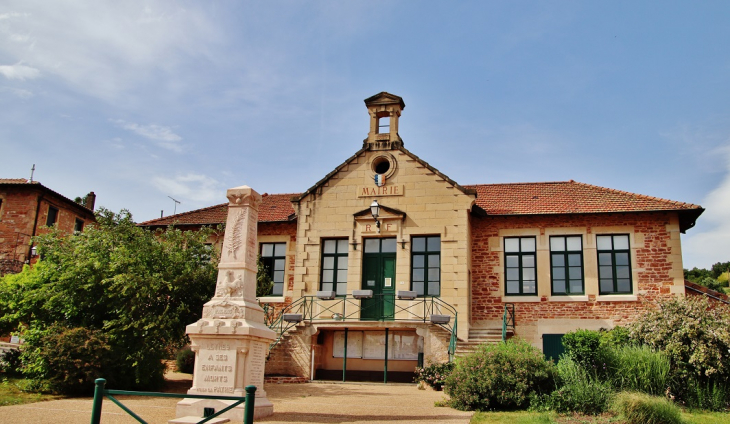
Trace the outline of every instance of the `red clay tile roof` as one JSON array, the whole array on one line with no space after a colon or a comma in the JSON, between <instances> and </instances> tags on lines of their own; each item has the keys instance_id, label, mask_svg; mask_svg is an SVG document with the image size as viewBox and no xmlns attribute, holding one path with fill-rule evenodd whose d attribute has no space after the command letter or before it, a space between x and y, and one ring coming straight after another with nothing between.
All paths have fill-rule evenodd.
<instances>
[{"instance_id":1,"label":"red clay tile roof","mask_svg":"<svg viewBox=\"0 0 730 424\"><path fill-rule=\"evenodd\" d=\"M622 191L571 181L560 182L487 184L462 186L467 190L473 190L477 193L476 204L489 215L529 215L552 214L641 212L658 211L679 211L685 213L681 218L682 232L692 226L696 217L704 211L700 206ZM214 225L224 223L227 215L227 203L140 223L140 226L190 225ZM278 222L290 220L294 214L291 199L302 194L263 194L259 213L259 222Z\"/></svg>"},{"instance_id":2,"label":"red clay tile roof","mask_svg":"<svg viewBox=\"0 0 730 424\"><path fill-rule=\"evenodd\" d=\"M30 184L30 183L27 179L23 178L0 178L0 184ZM37 184L37 181L32 182Z\"/></svg>"},{"instance_id":3,"label":"red clay tile roof","mask_svg":"<svg viewBox=\"0 0 730 424\"><path fill-rule=\"evenodd\" d=\"M490 215L519 215L585 213L601 213L684 210L703 210L697 205L674 201L571 181L562 182L520 183L465 185L465 188L475 189L477 193L476 204Z\"/></svg>"},{"instance_id":4,"label":"red clay tile roof","mask_svg":"<svg viewBox=\"0 0 730 424\"><path fill-rule=\"evenodd\" d=\"M143 222L137 225L144 226L192 225L216 225L225 223L228 211L228 203L225 203L213 206ZM294 213L290 200L292 197L300 195L298 193L290 194L265 194L262 195L262 202L259 208L258 222L275 222L288 221Z\"/></svg>"}]
</instances>

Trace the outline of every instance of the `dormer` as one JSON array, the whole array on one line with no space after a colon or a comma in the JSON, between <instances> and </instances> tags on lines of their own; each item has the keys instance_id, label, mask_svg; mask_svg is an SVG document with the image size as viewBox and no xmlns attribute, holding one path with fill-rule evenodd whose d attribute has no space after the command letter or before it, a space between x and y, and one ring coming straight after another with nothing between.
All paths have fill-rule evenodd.
<instances>
[{"instance_id":1,"label":"dormer","mask_svg":"<svg viewBox=\"0 0 730 424\"><path fill-rule=\"evenodd\" d=\"M402 146L403 142L398 133L398 121L402 111L405 107L404 101L401 97L385 92L380 93L368 98L364 100L370 116L370 130L364 144L372 150L385 150Z\"/></svg>"}]
</instances>

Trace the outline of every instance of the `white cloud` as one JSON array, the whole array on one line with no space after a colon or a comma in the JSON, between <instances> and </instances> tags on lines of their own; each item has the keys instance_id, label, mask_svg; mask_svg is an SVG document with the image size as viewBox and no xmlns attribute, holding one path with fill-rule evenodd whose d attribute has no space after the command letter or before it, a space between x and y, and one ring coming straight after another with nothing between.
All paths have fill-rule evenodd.
<instances>
[{"instance_id":1,"label":"white cloud","mask_svg":"<svg viewBox=\"0 0 730 424\"><path fill-rule=\"evenodd\" d=\"M706 210L698 220L698 228L689 231L683 238L685 268L699 267L708 268L714 263L727 261L730 257L730 142L727 147L717 149L716 154L723 156L726 170L726 175L718 186L707 195L701 204Z\"/></svg>"},{"instance_id":2,"label":"white cloud","mask_svg":"<svg viewBox=\"0 0 730 424\"><path fill-rule=\"evenodd\" d=\"M211 53L211 43L220 39L218 27L200 11L186 9L198 7L194 4L184 6L178 3L161 0L110 2L80 2L72 0L47 1L43 0L9 0L3 3L4 13L0 14L0 51L6 60L28 63L45 76L52 75L82 93L110 101L128 100L124 95L128 90L142 86L160 76L170 81L178 75L176 71L181 62L191 60L206 62Z\"/></svg>"},{"instance_id":3,"label":"white cloud","mask_svg":"<svg viewBox=\"0 0 730 424\"><path fill-rule=\"evenodd\" d=\"M115 120L114 123L119 127L151 140L155 141L158 146L177 152L181 152L182 149L179 143L182 139L179 135L173 132L172 128L155 124L141 125L135 123L127 122L123 120Z\"/></svg>"},{"instance_id":4,"label":"white cloud","mask_svg":"<svg viewBox=\"0 0 730 424\"><path fill-rule=\"evenodd\" d=\"M40 77L40 72L38 69L18 63L14 65L4 65L0 66L0 73L4 76L9 79L14 79L23 81L27 79L34 79Z\"/></svg>"},{"instance_id":5,"label":"white cloud","mask_svg":"<svg viewBox=\"0 0 730 424\"><path fill-rule=\"evenodd\" d=\"M225 199L225 191L221 182L205 175L189 173L184 175L179 175L174 177L156 176L152 180L153 185L164 194L172 196L181 201L188 200L198 204L209 204L213 202L222 203Z\"/></svg>"},{"instance_id":6,"label":"white cloud","mask_svg":"<svg viewBox=\"0 0 730 424\"><path fill-rule=\"evenodd\" d=\"M7 92L12 94L22 99L28 99L34 96L34 93L28 90L16 88L8 87L0 87L0 92Z\"/></svg>"}]
</instances>

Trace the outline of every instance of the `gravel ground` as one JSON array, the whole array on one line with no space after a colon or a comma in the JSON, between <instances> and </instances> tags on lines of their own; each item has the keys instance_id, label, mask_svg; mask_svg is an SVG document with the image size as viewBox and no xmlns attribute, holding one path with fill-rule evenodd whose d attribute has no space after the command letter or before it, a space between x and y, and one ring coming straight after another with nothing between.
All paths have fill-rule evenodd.
<instances>
[{"instance_id":1,"label":"gravel ground","mask_svg":"<svg viewBox=\"0 0 730 424\"><path fill-rule=\"evenodd\" d=\"M434 406L434 402L445 398L444 393L418 389L412 384L323 383L308 383L304 384L266 384L265 389L274 406L274 415L255 422L278 423L441 423L468 424L472 413ZM0 407L0 424L90 424L91 398L74 398L20 405ZM179 399L120 396L119 400L149 423L162 424L175 417L175 406ZM132 424L138 422L106 398L102 413L102 424ZM168 374L171 381L166 391L184 394L191 383L189 374Z\"/></svg>"}]
</instances>

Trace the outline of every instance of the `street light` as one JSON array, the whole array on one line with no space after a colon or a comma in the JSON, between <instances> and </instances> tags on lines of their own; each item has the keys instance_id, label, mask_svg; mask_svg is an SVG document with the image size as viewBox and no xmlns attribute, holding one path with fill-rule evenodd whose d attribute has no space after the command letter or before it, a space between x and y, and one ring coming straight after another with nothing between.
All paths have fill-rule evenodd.
<instances>
[{"instance_id":1,"label":"street light","mask_svg":"<svg viewBox=\"0 0 730 424\"><path fill-rule=\"evenodd\" d=\"M370 206L371 213L372 215L375 220L376 226L378 233L380 233L380 222L378 219L380 209L380 205L378 204L377 200L373 200L372 204Z\"/></svg>"}]
</instances>

